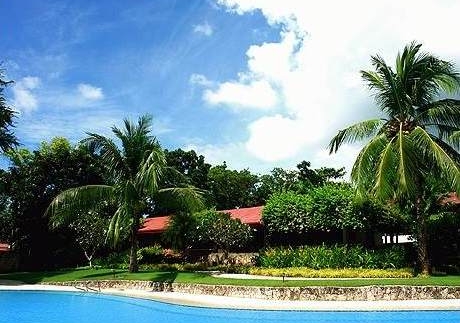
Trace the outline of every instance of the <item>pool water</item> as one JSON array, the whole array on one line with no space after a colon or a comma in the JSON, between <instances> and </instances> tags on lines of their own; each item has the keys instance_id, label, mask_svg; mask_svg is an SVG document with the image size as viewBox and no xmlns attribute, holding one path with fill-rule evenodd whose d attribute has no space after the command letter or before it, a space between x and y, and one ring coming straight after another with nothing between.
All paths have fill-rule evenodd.
<instances>
[{"instance_id":1,"label":"pool water","mask_svg":"<svg viewBox=\"0 0 460 323\"><path fill-rule=\"evenodd\" d=\"M414 311L376 312L324 312L238 310L203 308L175 305L155 301L88 293L17 291L0 291L0 323L7 323L102 323L154 323L189 323L193 322L208 323L265 323L270 322L291 323L302 322L306 323L327 322L390 322L394 323L401 322L408 323L412 322L423 323L441 322L446 323L460 323L460 311Z\"/></svg>"}]
</instances>

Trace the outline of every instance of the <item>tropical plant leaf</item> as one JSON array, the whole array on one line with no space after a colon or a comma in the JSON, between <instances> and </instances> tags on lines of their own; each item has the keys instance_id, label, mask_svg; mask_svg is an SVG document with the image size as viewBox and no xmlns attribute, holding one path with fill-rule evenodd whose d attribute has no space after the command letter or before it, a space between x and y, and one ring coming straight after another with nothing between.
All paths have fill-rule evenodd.
<instances>
[{"instance_id":1,"label":"tropical plant leaf","mask_svg":"<svg viewBox=\"0 0 460 323\"><path fill-rule=\"evenodd\" d=\"M381 128L384 124L384 120L378 119L372 119L364 121L355 124L339 131L337 135L333 138L329 144L329 149L330 153L336 152L342 144L347 143L351 143L365 139L366 139L376 134Z\"/></svg>"},{"instance_id":2,"label":"tropical plant leaf","mask_svg":"<svg viewBox=\"0 0 460 323\"><path fill-rule=\"evenodd\" d=\"M411 135L416 146L422 150L424 156L436 166L438 167L441 172L448 181L452 189L459 193L460 193L460 170L459 165L454 158L450 155L438 144L434 138L421 127L416 127L413 131Z\"/></svg>"},{"instance_id":3,"label":"tropical plant leaf","mask_svg":"<svg viewBox=\"0 0 460 323\"><path fill-rule=\"evenodd\" d=\"M45 214L49 214L52 226L56 227L69 222L81 212L92 210L99 204L103 202L113 202L115 197L114 194L114 189L112 186L102 185L89 185L73 188L64 191L54 198L47 209Z\"/></svg>"},{"instance_id":4,"label":"tropical plant leaf","mask_svg":"<svg viewBox=\"0 0 460 323\"><path fill-rule=\"evenodd\" d=\"M357 190L357 197L360 198L366 196L367 192L372 188L375 179L374 174L375 174L378 157L387 144L388 140L385 134L381 134L369 140L369 143L364 146L360 152L353 166L351 174L351 179Z\"/></svg>"}]
</instances>

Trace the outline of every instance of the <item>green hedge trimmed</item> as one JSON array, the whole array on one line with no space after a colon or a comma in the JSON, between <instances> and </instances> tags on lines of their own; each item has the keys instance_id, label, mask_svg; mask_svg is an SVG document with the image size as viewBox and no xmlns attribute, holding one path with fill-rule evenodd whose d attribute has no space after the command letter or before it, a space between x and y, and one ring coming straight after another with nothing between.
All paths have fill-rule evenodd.
<instances>
[{"instance_id":1,"label":"green hedge trimmed","mask_svg":"<svg viewBox=\"0 0 460 323\"><path fill-rule=\"evenodd\" d=\"M341 246L343 245L327 246L324 245L320 246L307 246L295 248L272 248L264 250L259 254L258 263L259 267L272 268L305 267L314 269L333 268L360 268L377 269L400 268L408 267L406 252L402 247L395 246L387 248L374 250L366 249L360 246Z\"/></svg>"}]
</instances>

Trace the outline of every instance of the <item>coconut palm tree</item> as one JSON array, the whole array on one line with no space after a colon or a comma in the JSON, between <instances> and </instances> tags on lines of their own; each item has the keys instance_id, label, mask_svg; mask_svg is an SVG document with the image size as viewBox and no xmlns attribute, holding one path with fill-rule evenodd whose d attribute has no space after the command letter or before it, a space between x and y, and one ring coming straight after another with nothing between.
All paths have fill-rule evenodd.
<instances>
[{"instance_id":1,"label":"coconut palm tree","mask_svg":"<svg viewBox=\"0 0 460 323\"><path fill-rule=\"evenodd\" d=\"M86 210L96 210L101 206L114 205L116 209L109 224L108 237L117 243L123 230L129 229L130 248L130 259L129 272L138 272L137 256L138 244L137 234L142 216L150 205L157 203L162 200L173 201L182 208L197 209L201 207L201 192L192 187L168 188L161 188L161 180L166 173L172 171L167 165L165 155L156 138L151 136L151 118L147 116L142 116L136 125L125 118L123 130L112 126L113 134L121 141L121 150L112 139L93 133L88 133L88 137L81 142L91 150L100 154L101 161L105 165L110 185L89 185L69 189L60 193L51 203L47 211L51 216L51 222L54 227L69 221Z\"/></svg>"},{"instance_id":2,"label":"coconut palm tree","mask_svg":"<svg viewBox=\"0 0 460 323\"><path fill-rule=\"evenodd\" d=\"M361 71L362 77L373 94L382 117L360 122L339 131L329 144L330 153L336 152L342 144L363 140L370 139L360 152L352 168L351 179L357 190L358 197L370 193L383 200L393 200L402 201L409 204L413 210L416 222L417 253L423 274L428 274L430 270L427 246L426 216L423 211L422 199L426 176L431 173L444 179L453 191L460 192L459 144L460 116L460 100L442 98L443 95L456 93L460 86L460 78L452 63L440 59L428 53L420 51L421 45L414 42L405 47L402 53L398 53L394 70L379 56L373 56L371 60L375 71Z\"/></svg>"}]
</instances>

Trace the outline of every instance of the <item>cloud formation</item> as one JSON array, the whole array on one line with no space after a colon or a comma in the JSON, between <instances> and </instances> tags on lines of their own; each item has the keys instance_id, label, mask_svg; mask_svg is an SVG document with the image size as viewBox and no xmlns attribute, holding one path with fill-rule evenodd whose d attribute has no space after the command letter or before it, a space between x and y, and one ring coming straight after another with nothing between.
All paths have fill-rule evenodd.
<instances>
[{"instance_id":1,"label":"cloud formation","mask_svg":"<svg viewBox=\"0 0 460 323\"><path fill-rule=\"evenodd\" d=\"M104 95L102 89L91 85L90 84L80 83L77 87L78 91L82 97L88 100L94 101L103 99Z\"/></svg>"},{"instance_id":2,"label":"cloud formation","mask_svg":"<svg viewBox=\"0 0 460 323\"><path fill-rule=\"evenodd\" d=\"M391 65L399 50L413 39L424 43L424 49L447 59L453 59L458 65L460 50L451 43L460 27L457 15L460 10L460 2L450 0L438 1L371 2L362 0L350 2L324 1L315 3L296 0L275 1L253 0L217 0L218 4L232 14L242 15L260 11L269 25L280 30L280 41L253 45L247 49L247 69L239 72L237 81L224 81L217 85L217 89L205 89L203 97L207 103L242 109L256 107L266 111L265 115L251 121L247 125L249 136L242 144L246 151L258 160L276 162L311 160L316 168L325 164L338 167L346 165L349 171L359 146L347 146L335 156L325 154L328 141L340 129L351 123L374 116L378 113L368 91L360 79L359 70L370 69L370 56L379 52Z\"/></svg>"},{"instance_id":3,"label":"cloud formation","mask_svg":"<svg viewBox=\"0 0 460 323\"><path fill-rule=\"evenodd\" d=\"M31 76L26 76L14 84L12 88L13 96L13 104L14 108L21 112L30 112L36 110L38 107L38 101L33 91L39 87L41 82L39 77Z\"/></svg>"},{"instance_id":4,"label":"cloud formation","mask_svg":"<svg viewBox=\"0 0 460 323\"><path fill-rule=\"evenodd\" d=\"M213 28L208 22L204 22L204 23L196 25L193 26L193 31L196 33L201 34L207 36L211 36L213 33Z\"/></svg>"}]
</instances>

